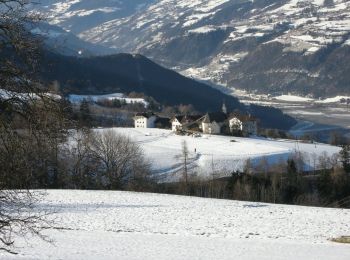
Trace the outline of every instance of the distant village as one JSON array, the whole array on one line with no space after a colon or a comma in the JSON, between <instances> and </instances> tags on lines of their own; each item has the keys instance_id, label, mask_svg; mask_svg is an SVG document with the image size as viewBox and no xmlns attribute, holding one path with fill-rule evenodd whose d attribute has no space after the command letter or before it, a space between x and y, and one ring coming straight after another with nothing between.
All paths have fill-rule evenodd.
<instances>
[{"instance_id":1,"label":"distant village","mask_svg":"<svg viewBox=\"0 0 350 260\"><path fill-rule=\"evenodd\" d=\"M238 112L228 112L225 104L223 104L222 111L209 113L202 115L180 115L169 118L160 117L153 113L137 113L134 117L134 128L161 128L170 129L178 134L194 134L198 133L209 134L222 134L243 136L258 135L258 120L251 115Z\"/></svg>"}]
</instances>

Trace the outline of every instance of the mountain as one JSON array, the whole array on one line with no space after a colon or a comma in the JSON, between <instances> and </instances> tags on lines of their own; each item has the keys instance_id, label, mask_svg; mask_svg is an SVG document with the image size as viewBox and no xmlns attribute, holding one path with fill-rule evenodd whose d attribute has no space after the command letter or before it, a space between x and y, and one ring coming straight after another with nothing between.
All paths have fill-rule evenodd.
<instances>
[{"instance_id":1,"label":"mountain","mask_svg":"<svg viewBox=\"0 0 350 260\"><path fill-rule=\"evenodd\" d=\"M102 24L106 22L113 21L117 22L119 20L132 15L139 11L145 10L148 6L157 0L97 0L37 0L30 4L29 9L38 11L44 14L50 22L51 24L58 25L65 30L74 34L78 34L96 27L96 25Z\"/></svg>"},{"instance_id":2,"label":"mountain","mask_svg":"<svg viewBox=\"0 0 350 260\"><path fill-rule=\"evenodd\" d=\"M47 51L43 53L41 62L42 66L41 71L41 77L44 82L58 81L64 93L69 94L102 94L119 92L124 93L136 92L143 93L154 98L155 100L164 105L169 105L192 104L199 112L210 112L220 110L224 100L229 110L239 109L256 116L261 120L261 126L269 128L289 129L296 123L295 119L283 114L280 110L269 107L262 107L254 105L246 106L242 104L234 97L224 94L220 91L197 81L183 76L175 72L160 66L141 55L121 54L114 55L82 58L83 57L66 56Z\"/></svg>"},{"instance_id":3,"label":"mountain","mask_svg":"<svg viewBox=\"0 0 350 260\"><path fill-rule=\"evenodd\" d=\"M349 94L350 76L350 0L261 0L257 1L235 0L160 0L148 1L144 0L134 1L125 0L113 1L100 1L78 0L71 1L53 0L42 4L50 14L52 23L74 33L80 38L89 42L125 52L140 53L167 67L175 69L185 75L202 79L209 79L219 84L261 93L290 92L301 94L311 94L317 97L331 96L337 94ZM114 8L125 7L127 11L109 11Z\"/></svg>"},{"instance_id":4,"label":"mountain","mask_svg":"<svg viewBox=\"0 0 350 260\"><path fill-rule=\"evenodd\" d=\"M43 22L38 22L40 23L35 23L28 26L31 33L38 36L42 38L46 47L47 48L54 52L69 56L77 56L84 57L113 54L116 51L110 48L91 43L90 43L79 38L72 33L67 32L60 27Z\"/></svg>"}]
</instances>

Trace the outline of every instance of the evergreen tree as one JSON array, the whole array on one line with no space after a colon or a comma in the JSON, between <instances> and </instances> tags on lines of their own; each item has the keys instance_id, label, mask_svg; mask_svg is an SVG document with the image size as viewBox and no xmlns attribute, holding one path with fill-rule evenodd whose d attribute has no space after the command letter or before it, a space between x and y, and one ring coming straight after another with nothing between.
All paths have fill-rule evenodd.
<instances>
[{"instance_id":1,"label":"evergreen tree","mask_svg":"<svg viewBox=\"0 0 350 260\"><path fill-rule=\"evenodd\" d=\"M350 145L344 145L342 148L341 153L340 151L341 160L343 168L344 169L346 173L350 173Z\"/></svg>"},{"instance_id":2,"label":"evergreen tree","mask_svg":"<svg viewBox=\"0 0 350 260\"><path fill-rule=\"evenodd\" d=\"M284 191L284 199L286 203L293 203L296 196L297 196L298 192L298 177L297 168L295 160L291 159L288 159L287 166L287 173L285 186Z\"/></svg>"},{"instance_id":3,"label":"evergreen tree","mask_svg":"<svg viewBox=\"0 0 350 260\"><path fill-rule=\"evenodd\" d=\"M92 122L92 118L90 109L89 102L85 99L83 99L80 105L80 120L83 125L87 126L91 126Z\"/></svg>"}]
</instances>

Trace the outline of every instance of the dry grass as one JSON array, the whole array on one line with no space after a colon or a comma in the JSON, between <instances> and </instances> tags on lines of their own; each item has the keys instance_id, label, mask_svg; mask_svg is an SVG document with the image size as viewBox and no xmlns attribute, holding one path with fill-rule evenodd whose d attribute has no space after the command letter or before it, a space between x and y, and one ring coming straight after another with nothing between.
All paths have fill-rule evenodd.
<instances>
[{"instance_id":1,"label":"dry grass","mask_svg":"<svg viewBox=\"0 0 350 260\"><path fill-rule=\"evenodd\" d=\"M350 236L343 236L336 238L332 238L331 241L339 243L346 243L350 244Z\"/></svg>"}]
</instances>

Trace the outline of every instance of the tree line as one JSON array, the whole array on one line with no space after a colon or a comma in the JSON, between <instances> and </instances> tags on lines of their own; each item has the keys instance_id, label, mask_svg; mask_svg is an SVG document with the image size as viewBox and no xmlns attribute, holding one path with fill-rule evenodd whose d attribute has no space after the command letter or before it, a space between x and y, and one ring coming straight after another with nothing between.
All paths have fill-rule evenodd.
<instances>
[{"instance_id":1,"label":"tree line","mask_svg":"<svg viewBox=\"0 0 350 260\"><path fill-rule=\"evenodd\" d=\"M340 155L331 157L324 154L318 158L314 158L318 163L313 165L314 169L305 171L304 166L307 159L301 154L296 154L287 160L270 165L266 159L262 158L259 163L254 164L248 159L242 171L224 172L213 172L210 178L204 178L197 175L195 171L191 172L185 167L187 152L183 150L182 161L184 165L182 172L182 176L178 182L170 183L160 183L155 186L155 192L223 199L229 199L270 203L289 204L328 207L339 207L350 208L350 145L343 145ZM223 174L230 177L219 178L214 176L222 176Z\"/></svg>"}]
</instances>

